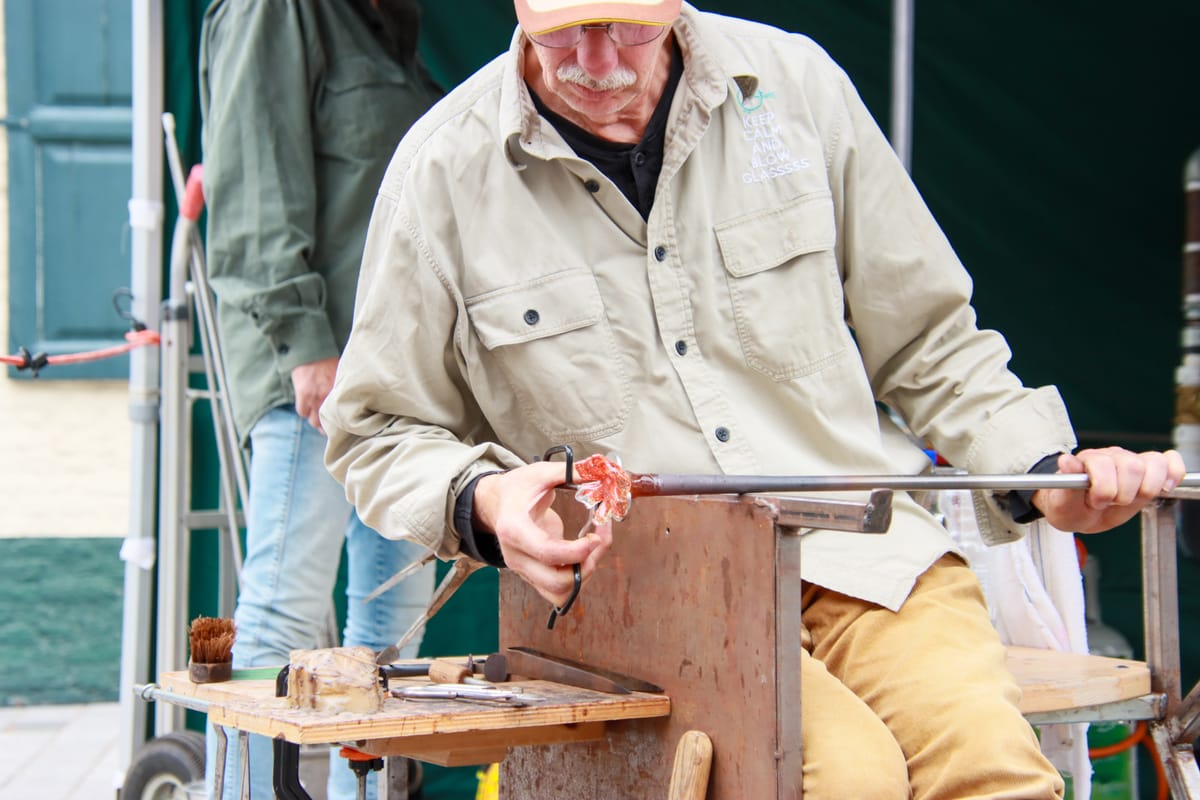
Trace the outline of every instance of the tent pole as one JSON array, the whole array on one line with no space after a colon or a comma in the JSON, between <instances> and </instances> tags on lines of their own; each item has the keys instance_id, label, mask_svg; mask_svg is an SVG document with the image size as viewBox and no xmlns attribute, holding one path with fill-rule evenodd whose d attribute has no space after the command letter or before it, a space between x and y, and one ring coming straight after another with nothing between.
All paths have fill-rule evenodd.
<instances>
[{"instance_id":1,"label":"tent pole","mask_svg":"<svg viewBox=\"0 0 1200 800\"><path fill-rule=\"evenodd\" d=\"M129 410L132 427L131 490L129 527L120 552L125 565L119 698L119 721L115 786L120 788L133 756L146 740L147 704L133 693L133 687L149 681L153 560L156 546L157 430L159 399L159 352L157 348L137 348L130 353ZM132 0L132 194L129 206L131 233L131 261L132 315L152 330L159 330L162 290L162 185L163 179L160 132L163 97L163 23L162 0Z\"/></svg>"},{"instance_id":2,"label":"tent pole","mask_svg":"<svg viewBox=\"0 0 1200 800\"><path fill-rule=\"evenodd\" d=\"M893 0L892 61L891 124L891 137L892 145L906 169L911 170L913 101L913 63L915 8L915 0Z\"/></svg>"}]
</instances>

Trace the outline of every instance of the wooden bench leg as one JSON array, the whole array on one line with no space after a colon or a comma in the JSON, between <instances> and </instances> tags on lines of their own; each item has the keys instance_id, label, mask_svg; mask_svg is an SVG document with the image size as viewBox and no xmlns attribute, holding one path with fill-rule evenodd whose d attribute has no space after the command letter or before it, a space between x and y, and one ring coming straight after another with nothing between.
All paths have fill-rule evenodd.
<instances>
[{"instance_id":1,"label":"wooden bench leg","mask_svg":"<svg viewBox=\"0 0 1200 800\"><path fill-rule=\"evenodd\" d=\"M668 800L705 800L712 759L712 746L710 738L703 731L689 730L681 736L677 747L669 789Z\"/></svg>"}]
</instances>

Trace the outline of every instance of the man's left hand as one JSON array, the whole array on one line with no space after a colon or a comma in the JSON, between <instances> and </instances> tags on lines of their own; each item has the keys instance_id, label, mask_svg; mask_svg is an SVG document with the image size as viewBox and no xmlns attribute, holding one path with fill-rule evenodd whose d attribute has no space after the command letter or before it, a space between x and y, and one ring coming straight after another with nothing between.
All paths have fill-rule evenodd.
<instances>
[{"instance_id":1,"label":"man's left hand","mask_svg":"<svg viewBox=\"0 0 1200 800\"><path fill-rule=\"evenodd\" d=\"M1058 461L1058 473L1086 473L1090 481L1089 489L1041 489L1032 494L1032 502L1043 514L1049 523L1060 530L1082 533L1094 533L1111 529L1130 519L1145 507L1176 487L1187 472L1182 457L1175 451L1134 453L1119 447L1081 450L1076 454L1062 454Z\"/></svg>"}]
</instances>

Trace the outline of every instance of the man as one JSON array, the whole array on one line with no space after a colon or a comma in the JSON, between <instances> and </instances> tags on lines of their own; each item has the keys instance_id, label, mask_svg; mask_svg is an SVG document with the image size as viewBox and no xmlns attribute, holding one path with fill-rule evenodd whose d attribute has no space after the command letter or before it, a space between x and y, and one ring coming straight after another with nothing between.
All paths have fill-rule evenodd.
<instances>
[{"instance_id":1,"label":"man","mask_svg":"<svg viewBox=\"0 0 1200 800\"><path fill-rule=\"evenodd\" d=\"M968 277L844 73L809 39L754 23L702 13L675 0L515 0L519 27L507 55L481 69L420 121L402 142L382 185L364 255L353 333L321 417L330 436L326 460L365 518L387 535L409 534L447 558L466 556L508 565L556 605L569 595L574 564L592 574L612 541L607 526L571 541L545 500L561 477L561 463L525 463L554 444L571 443L577 456L616 452L633 471L784 474L919 473L927 458L878 408L885 403L956 465L976 473L1088 472L1090 490L987 495L978 499L980 519L993 543L1022 536L1023 523L1043 514L1058 528L1097 532L1129 518L1185 474L1178 453L1078 452L1066 413L1054 388L1027 389L1006 369L1010 354L1000 335L976 329ZM802 653L804 792L812 798L1058 797L1063 787L1015 705L1018 692L974 578L936 522L902 494L887 536L867 538L817 530L805 536Z\"/></svg>"},{"instance_id":2,"label":"man","mask_svg":"<svg viewBox=\"0 0 1200 800\"><path fill-rule=\"evenodd\" d=\"M380 11L372 0L217 0L208 7L203 24L200 62L208 229L208 255L235 418L250 457L246 553L236 611L235 667L286 664L292 649L322 646L343 544L347 552L347 622L342 642L378 650L396 642L429 601L433 578L432 565L368 605L362 600L390 576L428 551L416 543L387 540L362 524L322 462L325 441L318 416L349 332L356 282L371 204L394 147L409 125L441 95L415 54L419 8L408 0L384 2ZM253 798L272 798L270 741L256 736L250 754ZM331 756L330 798L354 798L356 778L335 749ZM230 747L225 796L240 796L236 747ZM418 639L404 655L415 656Z\"/></svg>"}]
</instances>

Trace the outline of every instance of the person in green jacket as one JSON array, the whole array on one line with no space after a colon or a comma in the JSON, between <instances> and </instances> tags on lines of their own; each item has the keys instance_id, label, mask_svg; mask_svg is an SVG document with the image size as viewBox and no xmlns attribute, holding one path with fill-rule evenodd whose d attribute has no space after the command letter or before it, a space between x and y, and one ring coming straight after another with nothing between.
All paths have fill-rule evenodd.
<instances>
[{"instance_id":1,"label":"person in green jacket","mask_svg":"<svg viewBox=\"0 0 1200 800\"><path fill-rule=\"evenodd\" d=\"M427 550L414 542L386 540L363 524L322 462L325 440L318 415L349 334L362 249L375 193L397 141L441 93L415 53L420 8L411 0L214 0L204 16L200 60L205 190L208 207L207 254L235 420L250 460L246 553L236 611L235 667L288 663L291 649L322 646L343 544L348 556L347 620L342 643L378 649L396 642L427 604L432 588L433 564L367 605L364 596ZM255 736L250 757L253 798L272 798L270 741ZM334 751L328 797L354 797L355 777ZM232 748L225 783L226 797L238 796L237 748ZM417 638L403 655L416 655Z\"/></svg>"}]
</instances>

